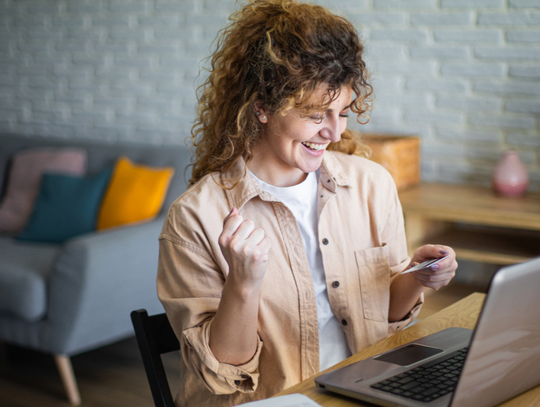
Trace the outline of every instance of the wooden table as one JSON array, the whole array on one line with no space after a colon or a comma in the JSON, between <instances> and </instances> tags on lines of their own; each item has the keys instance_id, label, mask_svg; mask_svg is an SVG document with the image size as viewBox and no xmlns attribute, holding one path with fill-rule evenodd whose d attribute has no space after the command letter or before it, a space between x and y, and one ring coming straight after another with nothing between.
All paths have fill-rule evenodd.
<instances>
[{"instance_id":1,"label":"wooden table","mask_svg":"<svg viewBox=\"0 0 540 407\"><path fill-rule=\"evenodd\" d=\"M384 352L409 342L450 327L461 327L473 329L476 323L485 295L480 293L474 293L408 328L378 343L326 370L300 383L285 390L277 395L300 393L307 396L324 407L350 407L367 406L360 401L335 394L316 387L314 381L316 376ZM540 405L540 386L539 386L500 405L506 407L534 407Z\"/></svg>"},{"instance_id":2,"label":"wooden table","mask_svg":"<svg viewBox=\"0 0 540 407\"><path fill-rule=\"evenodd\" d=\"M416 187L402 191L399 195L404 212L409 252L426 243L436 243L451 246L456 252L457 257L462 259L502 265L518 263L540 255L540 193L530 193L522 198L504 198L497 196L488 188L469 186L424 183Z\"/></svg>"}]
</instances>

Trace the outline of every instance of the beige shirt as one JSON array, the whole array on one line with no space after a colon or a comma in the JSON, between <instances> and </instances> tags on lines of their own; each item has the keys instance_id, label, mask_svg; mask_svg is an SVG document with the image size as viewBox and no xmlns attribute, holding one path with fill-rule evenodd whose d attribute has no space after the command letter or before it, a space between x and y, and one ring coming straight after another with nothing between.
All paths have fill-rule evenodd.
<instances>
[{"instance_id":1,"label":"beige shirt","mask_svg":"<svg viewBox=\"0 0 540 407\"><path fill-rule=\"evenodd\" d=\"M181 343L182 363L181 385L176 401L177 406L230 406L253 400L266 398L319 372L318 323L313 283L299 227L293 215L287 207L261 188L249 174L235 188L224 190L211 178L229 187L239 174L243 174L245 163L241 162L227 173L207 175L180 197L171 207L161 235L157 286L159 295L173 328ZM388 323L390 284L393 278L409 264L406 246L403 217L394 182L388 172L377 164L359 157L326 151L320 171L318 191L319 236L330 304L345 333L351 352L356 353L406 326L419 311L422 298L401 322ZM259 339L256 353L250 361L240 366L221 363L214 357L209 345L210 328L229 269L218 243L224 219L233 207L237 207L241 215L254 221L272 241L272 247L260 293L258 328Z\"/></svg>"}]
</instances>

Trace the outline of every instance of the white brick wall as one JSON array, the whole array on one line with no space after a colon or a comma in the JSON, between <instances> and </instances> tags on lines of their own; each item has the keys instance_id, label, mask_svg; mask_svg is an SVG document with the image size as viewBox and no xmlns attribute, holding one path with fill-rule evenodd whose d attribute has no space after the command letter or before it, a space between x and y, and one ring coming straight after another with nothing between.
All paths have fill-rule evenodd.
<instances>
[{"instance_id":1,"label":"white brick wall","mask_svg":"<svg viewBox=\"0 0 540 407\"><path fill-rule=\"evenodd\" d=\"M198 72L210 50L210 44L234 7L235 0L1 0L0 5L0 131L70 138L97 138L114 142L118 140L149 141L156 143L181 143L189 133L196 106L195 88L201 81ZM488 185L492 169L505 148L516 148L530 171L532 189L540 191L540 0L341 0L313 0L349 18L361 31L376 97L370 123L360 129L366 131L421 135L423 154L422 177L426 181L460 182Z\"/></svg>"}]
</instances>

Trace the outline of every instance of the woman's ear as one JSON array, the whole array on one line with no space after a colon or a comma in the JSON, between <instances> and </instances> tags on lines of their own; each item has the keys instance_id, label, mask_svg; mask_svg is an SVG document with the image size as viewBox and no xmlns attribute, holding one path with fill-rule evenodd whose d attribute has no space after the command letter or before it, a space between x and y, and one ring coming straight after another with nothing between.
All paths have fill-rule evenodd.
<instances>
[{"instance_id":1,"label":"woman's ear","mask_svg":"<svg viewBox=\"0 0 540 407\"><path fill-rule=\"evenodd\" d=\"M260 122L263 123L267 123L268 120L266 111L264 107L264 103L260 100L257 100L254 105L255 114Z\"/></svg>"}]
</instances>

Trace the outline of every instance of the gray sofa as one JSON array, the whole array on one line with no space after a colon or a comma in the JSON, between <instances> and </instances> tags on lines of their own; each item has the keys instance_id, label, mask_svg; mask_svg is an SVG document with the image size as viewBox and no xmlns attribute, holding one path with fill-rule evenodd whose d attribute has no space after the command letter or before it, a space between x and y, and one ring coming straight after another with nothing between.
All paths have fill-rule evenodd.
<instances>
[{"instance_id":1,"label":"gray sofa","mask_svg":"<svg viewBox=\"0 0 540 407\"><path fill-rule=\"evenodd\" d=\"M162 211L156 219L146 223L110 229L73 237L61 245L22 241L0 236L0 341L34 349L54 355L71 404L79 404L80 399L69 357L134 335L129 314L134 309L145 308L152 314L164 312L157 298L155 285L158 251L158 237L167 211L172 203L186 188L191 173L184 171L190 161L191 152L187 148L166 146L162 147L129 143L113 144L9 135L0 135L0 193L5 190L10 160L14 153L26 148L44 146L72 146L85 148L88 155L88 172L92 173L114 163L121 154L129 157L133 162L157 167L174 166L175 172ZM37 318L24 315L42 315Z\"/></svg>"}]
</instances>

